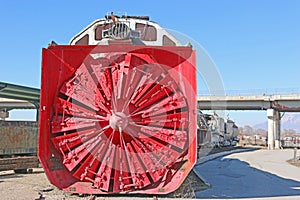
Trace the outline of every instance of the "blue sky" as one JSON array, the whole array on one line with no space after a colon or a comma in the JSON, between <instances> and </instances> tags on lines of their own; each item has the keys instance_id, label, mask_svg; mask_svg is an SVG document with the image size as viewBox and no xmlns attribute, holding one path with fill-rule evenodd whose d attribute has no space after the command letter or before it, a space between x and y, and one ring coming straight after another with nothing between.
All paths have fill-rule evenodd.
<instances>
[{"instance_id":1,"label":"blue sky","mask_svg":"<svg viewBox=\"0 0 300 200\"><path fill-rule=\"evenodd\" d=\"M22 1L0 1L0 23L1 27L0 38L1 67L0 81L40 88L41 49L53 40L60 44L67 44L72 37L82 29L93 21L104 16L107 11L124 11L131 15L149 15L151 20L156 21L164 27L184 33L195 40L209 53L220 73L226 90L251 90L255 89L264 90L268 89L285 90L292 88L300 88L299 82L300 68L300 1L296 0L214 0L174 1L166 0L160 1L156 0L148 1L134 0L126 1L122 0L106 1L94 0L90 1L52 0L41 0ZM231 114L235 120L243 124L248 120L252 122L266 117L264 112L241 112ZM202 61L198 61L198 67L206 67L200 65Z\"/></svg>"}]
</instances>

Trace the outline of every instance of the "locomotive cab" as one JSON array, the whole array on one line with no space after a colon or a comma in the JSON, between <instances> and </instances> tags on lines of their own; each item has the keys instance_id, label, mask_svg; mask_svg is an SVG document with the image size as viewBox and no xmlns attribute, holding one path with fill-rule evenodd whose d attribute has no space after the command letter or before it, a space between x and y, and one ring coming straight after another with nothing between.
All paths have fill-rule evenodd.
<instances>
[{"instance_id":1,"label":"locomotive cab","mask_svg":"<svg viewBox=\"0 0 300 200\"><path fill-rule=\"evenodd\" d=\"M83 30L78 34L71 39L70 45L96 45L123 44L145 45L150 46L181 46L180 42L172 35L164 29L158 24L152 21L150 21L148 16L127 16L126 14L119 17L111 13L111 15L106 15L105 18L97 20L92 23Z\"/></svg>"}]
</instances>

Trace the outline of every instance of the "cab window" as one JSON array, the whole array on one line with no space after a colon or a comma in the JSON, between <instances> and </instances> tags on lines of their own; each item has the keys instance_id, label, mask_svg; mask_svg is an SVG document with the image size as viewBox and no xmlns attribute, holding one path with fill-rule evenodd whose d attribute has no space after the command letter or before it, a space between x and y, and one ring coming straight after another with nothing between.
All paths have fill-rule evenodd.
<instances>
[{"instance_id":1,"label":"cab window","mask_svg":"<svg viewBox=\"0 0 300 200\"><path fill-rule=\"evenodd\" d=\"M157 31L155 27L151 25L139 23L136 23L136 25L135 29L138 31L140 31L141 35L141 40L146 41L156 41L157 39Z\"/></svg>"}]
</instances>

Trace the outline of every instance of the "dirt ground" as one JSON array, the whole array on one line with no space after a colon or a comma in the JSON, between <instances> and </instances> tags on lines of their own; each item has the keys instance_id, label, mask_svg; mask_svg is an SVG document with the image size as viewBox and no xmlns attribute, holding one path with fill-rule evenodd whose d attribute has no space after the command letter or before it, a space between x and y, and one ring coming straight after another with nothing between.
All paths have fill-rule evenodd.
<instances>
[{"instance_id":1,"label":"dirt ground","mask_svg":"<svg viewBox=\"0 0 300 200\"><path fill-rule=\"evenodd\" d=\"M174 192L168 195L164 196L149 196L143 195L109 196L80 195L70 194L65 192L58 189L54 186L50 184L42 168L34 168L32 174L16 174L12 171L0 172L0 199L11 200L65 200L69 199L74 200L95 200L106 199L104 200L112 199L116 200L121 199L128 199L132 200L132 198L137 199L156 199L179 198L194 198L195 194L194 192L206 189L208 187L192 172L191 172L180 188Z\"/></svg>"},{"instance_id":2,"label":"dirt ground","mask_svg":"<svg viewBox=\"0 0 300 200\"><path fill-rule=\"evenodd\" d=\"M60 199L73 199L73 197L68 195L52 186L47 179L45 174L42 168L34 168L33 173L29 174L16 174L12 171L8 171L0 172L0 199L5 199L9 200L18 199L23 200L44 199Z\"/></svg>"},{"instance_id":3,"label":"dirt ground","mask_svg":"<svg viewBox=\"0 0 300 200\"><path fill-rule=\"evenodd\" d=\"M204 190L208 188L200 178L192 171L184 182L179 189L174 192L164 196L138 195L110 196L79 195L67 193L58 189L54 186L50 184L42 168L34 168L32 173L28 174L15 174L14 171L8 171L0 172L0 199L11 200L77 200L97 200L104 199L106 200L111 199L115 200L122 199L126 199L130 200L135 199L157 199L192 198L196 197L194 192ZM226 147L222 148L209 149L210 152L204 152L205 155L210 154L217 153L223 151L228 151L233 149L237 147Z\"/></svg>"},{"instance_id":4,"label":"dirt ground","mask_svg":"<svg viewBox=\"0 0 300 200\"><path fill-rule=\"evenodd\" d=\"M294 160L294 158L287 161L289 163L297 167L300 167L300 157L296 157Z\"/></svg>"}]
</instances>

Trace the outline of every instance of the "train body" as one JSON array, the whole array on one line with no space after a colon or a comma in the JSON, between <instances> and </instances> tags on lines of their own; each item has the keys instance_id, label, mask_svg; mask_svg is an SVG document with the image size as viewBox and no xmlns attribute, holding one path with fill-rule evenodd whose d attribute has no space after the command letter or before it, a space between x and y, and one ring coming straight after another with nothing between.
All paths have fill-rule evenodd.
<instances>
[{"instance_id":1,"label":"train body","mask_svg":"<svg viewBox=\"0 0 300 200\"><path fill-rule=\"evenodd\" d=\"M285 137L281 139L281 147L284 148L298 148L299 150L300 146L300 138L299 136L295 136L295 135L293 136Z\"/></svg>"},{"instance_id":2,"label":"train body","mask_svg":"<svg viewBox=\"0 0 300 200\"><path fill-rule=\"evenodd\" d=\"M5 156L16 155L23 155L23 154L27 155L29 154L36 155L37 152L38 128L37 122L31 121L0 121L0 133L1 137L0 144L0 156L5 157Z\"/></svg>"},{"instance_id":3,"label":"train body","mask_svg":"<svg viewBox=\"0 0 300 200\"><path fill-rule=\"evenodd\" d=\"M139 193L162 194L171 192L178 188L193 167L197 154L197 147L206 145L215 146L222 146L226 140L231 140L236 133L235 125L215 115L204 114L197 111L196 92L196 57L191 45L184 46L172 35L156 23L143 16L120 16L108 15L104 18L93 22L70 40L69 45L57 45L53 42L43 50L42 67L42 79L39 128L39 158L51 183L64 190L75 193ZM4 122L0 123L2 138L0 152L0 156L31 155L37 154L37 122ZM31 161L25 168L32 166Z\"/></svg>"},{"instance_id":4,"label":"train body","mask_svg":"<svg viewBox=\"0 0 300 200\"><path fill-rule=\"evenodd\" d=\"M0 171L11 170L15 170L15 172L27 172L27 169L31 168L38 167L39 163L36 156L38 147L38 123L33 121L0 121L0 133L1 137L0 144Z\"/></svg>"},{"instance_id":5,"label":"train body","mask_svg":"<svg viewBox=\"0 0 300 200\"><path fill-rule=\"evenodd\" d=\"M199 147L206 146L211 147L234 146L237 144L238 140L238 136L239 132L238 127L233 120L227 119L225 119L221 117L217 114L215 112L210 114L201 112L202 111L198 111L197 124L198 122L198 135L197 133L198 141L198 145Z\"/></svg>"},{"instance_id":6,"label":"train body","mask_svg":"<svg viewBox=\"0 0 300 200\"><path fill-rule=\"evenodd\" d=\"M195 164L197 155L197 135L196 68L195 52L191 46L182 46L177 39L156 23L151 21L146 17L122 16L118 17L112 14L102 19L95 21L70 40L70 45L57 45L53 42L48 48L44 48L42 52L42 83L41 87L39 137L39 149L38 156L49 180L57 187L73 193L103 194L118 193L136 193L163 194L171 192L178 188Z\"/></svg>"}]
</instances>

